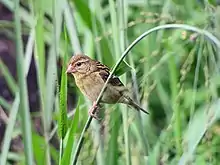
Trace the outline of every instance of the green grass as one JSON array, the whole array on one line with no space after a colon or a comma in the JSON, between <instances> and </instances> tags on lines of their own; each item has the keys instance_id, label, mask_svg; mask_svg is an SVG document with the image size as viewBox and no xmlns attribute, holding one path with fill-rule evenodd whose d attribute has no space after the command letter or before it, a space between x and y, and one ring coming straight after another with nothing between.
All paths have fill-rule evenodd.
<instances>
[{"instance_id":1,"label":"green grass","mask_svg":"<svg viewBox=\"0 0 220 165\"><path fill-rule=\"evenodd\" d=\"M28 100L27 87L26 77L24 67L24 60L23 45L21 35L21 23L19 15L19 0L18 0L16 1L15 2L15 6L14 10L15 10L14 14L15 26L15 32L16 36L15 38L16 42L16 46L17 58L16 57L17 70L19 89L20 99L19 106L21 119L22 127L22 135L24 144L25 162L30 165L34 164L33 152L32 141L32 135L31 124ZM12 129L15 121L9 124L12 124ZM16 120L15 116L14 118L13 116L13 120ZM7 134L5 134L5 137L7 137ZM16 112L16 107L15 110Z\"/></svg>"},{"instance_id":2,"label":"green grass","mask_svg":"<svg viewBox=\"0 0 220 165\"><path fill-rule=\"evenodd\" d=\"M17 78L10 73L9 68L0 57L0 75L5 81L15 101L10 102L0 95L0 108L5 111L8 116L8 121L1 147L0 164L13 164L13 161L19 164L95 164L99 165L110 164L126 165L145 164L156 165L161 163L170 165L177 164L181 165L190 164L218 164L220 154L216 146L220 145L219 130L220 107L219 103L219 50L220 46L219 35L220 19L217 1L185 1L175 0L157 1L153 0L145 1L121 0L78 0L36 1L2 0L1 2L12 12L15 17L14 21L0 21L0 29L3 33L7 29L8 37L16 44ZM112 74L120 76L123 83L130 86L135 100L145 109L149 110L150 116L137 112L124 105L105 105L100 123L87 115L91 104L78 90L72 77L64 73L68 60L76 52L83 52L92 58L98 59L111 68ZM37 71L37 83L40 100L38 112L32 114L28 101L27 80L27 75L31 65L30 60L33 55ZM25 145L20 153L10 149L11 142L18 136L22 137L21 142ZM22 34L28 35L28 40L26 45L21 41ZM41 120L40 126L36 127L34 118ZM74 95L75 99L70 100L70 95ZM101 93L97 101L100 102ZM73 106L69 106L71 101Z\"/></svg>"}]
</instances>

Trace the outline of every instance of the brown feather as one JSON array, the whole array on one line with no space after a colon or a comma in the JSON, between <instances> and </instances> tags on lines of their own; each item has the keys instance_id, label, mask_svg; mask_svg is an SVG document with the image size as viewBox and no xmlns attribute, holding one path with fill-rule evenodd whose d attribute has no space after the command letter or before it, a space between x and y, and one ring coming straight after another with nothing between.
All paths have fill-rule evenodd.
<instances>
[{"instance_id":1,"label":"brown feather","mask_svg":"<svg viewBox=\"0 0 220 165\"><path fill-rule=\"evenodd\" d=\"M78 53L80 54L77 54L73 56L72 57L70 60L69 64L72 64L73 65L77 62L81 60L82 60L86 59L91 60L91 58L82 54Z\"/></svg>"},{"instance_id":2,"label":"brown feather","mask_svg":"<svg viewBox=\"0 0 220 165\"><path fill-rule=\"evenodd\" d=\"M125 86L123 84L118 77L112 77L111 79L110 77L109 84L110 84L114 86ZM101 71L99 71L99 74L104 81L105 83L107 81L109 74L110 76L109 72Z\"/></svg>"}]
</instances>

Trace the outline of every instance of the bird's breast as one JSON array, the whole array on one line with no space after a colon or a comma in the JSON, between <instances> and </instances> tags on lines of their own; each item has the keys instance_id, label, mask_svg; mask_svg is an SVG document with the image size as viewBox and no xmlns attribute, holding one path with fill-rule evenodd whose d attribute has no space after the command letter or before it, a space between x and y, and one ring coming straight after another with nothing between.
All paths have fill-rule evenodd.
<instances>
[{"instance_id":1,"label":"bird's breast","mask_svg":"<svg viewBox=\"0 0 220 165\"><path fill-rule=\"evenodd\" d=\"M89 76L85 76L80 79L76 80L76 83L77 85L80 89L83 94L89 98L92 102L96 101L97 98L104 84L103 80L98 78L94 75L93 76L87 75Z\"/></svg>"},{"instance_id":2,"label":"bird's breast","mask_svg":"<svg viewBox=\"0 0 220 165\"><path fill-rule=\"evenodd\" d=\"M103 79L98 75L94 73L95 74L92 74L76 79L76 83L78 87L79 87L81 91L86 97L93 102L96 101L105 83ZM119 101L121 97L121 86L118 87L108 84L106 89L104 93L103 94L102 99L101 101L105 103L113 104Z\"/></svg>"}]
</instances>

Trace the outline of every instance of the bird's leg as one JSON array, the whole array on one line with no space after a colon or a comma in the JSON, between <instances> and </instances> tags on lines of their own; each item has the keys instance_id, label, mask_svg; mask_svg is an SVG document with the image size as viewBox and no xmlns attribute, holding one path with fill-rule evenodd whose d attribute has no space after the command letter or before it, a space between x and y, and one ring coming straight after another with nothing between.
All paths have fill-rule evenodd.
<instances>
[{"instance_id":1,"label":"bird's leg","mask_svg":"<svg viewBox=\"0 0 220 165\"><path fill-rule=\"evenodd\" d=\"M95 101L94 103L93 101L93 105L89 110L89 115L93 117L98 120L100 120L100 117L99 119L97 115L96 114L96 113L99 107L98 106Z\"/></svg>"},{"instance_id":2,"label":"bird's leg","mask_svg":"<svg viewBox=\"0 0 220 165\"><path fill-rule=\"evenodd\" d=\"M94 114L94 112L98 107L96 103L97 102L93 102L93 106L90 108L89 112L90 116L92 114Z\"/></svg>"}]
</instances>

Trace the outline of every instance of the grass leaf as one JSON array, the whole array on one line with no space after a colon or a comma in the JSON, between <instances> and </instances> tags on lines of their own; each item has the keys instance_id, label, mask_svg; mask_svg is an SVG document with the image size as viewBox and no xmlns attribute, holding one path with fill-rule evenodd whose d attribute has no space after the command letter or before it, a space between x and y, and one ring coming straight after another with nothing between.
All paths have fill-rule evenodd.
<instances>
[{"instance_id":1,"label":"grass leaf","mask_svg":"<svg viewBox=\"0 0 220 165\"><path fill-rule=\"evenodd\" d=\"M6 165L7 158L9 151L10 144L12 137L12 135L18 112L19 108L20 98L19 93L17 93L14 102L10 111L9 119L7 124L7 128L4 135L4 139L3 139L1 151L2 151L1 155L0 164L4 165L5 163Z\"/></svg>"},{"instance_id":2,"label":"grass leaf","mask_svg":"<svg viewBox=\"0 0 220 165\"><path fill-rule=\"evenodd\" d=\"M15 20L15 24L16 40L17 64L17 70L20 98L20 105L19 107L21 115L22 126L24 145L25 156L26 162L27 164L32 165L34 162L33 156L32 141L31 124L28 100L27 85L24 67L25 66L24 59L23 46L21 38L21 24L19 16L19 0L16 0L15 3L15 14L14 12Z\"/></svg>"},{"instance_id":3,"label":"grass leaf","mask_svg":"<svg viewBox=\"0 0 220 165\"><path fill-rule=\"evenodd\" d=\"M180 165L184 165L188 163L188 161L190 161L198 145L206 131L213 125L215 121L217 121L220 117L220 101L219 99L215 101L214 101L211 103L203 107L202 107L197 111L196 112L193 117L192 120L188 126L188 127L184 136L183 142L184 146L184 151L180 159L178 164Z\"/></svg>"},{"instance_id":4,"label":"grass leaf","mask_svg":"<svg viewBox=\"0 0 220 165\"><path fill-rule=\"evenodd\" d=\"M63 154L62 163L60 164L70 164L72 162L71 157L71 156L73 152L73 148L75 140L74 141L75 137L73 136L75 136L77 131L79 119L79 111L81 102L79 99L78 104L75 111L73 119L72 118L71 127L70 125L68 136L65 150Z\"/></svg>"}]
</instances>

